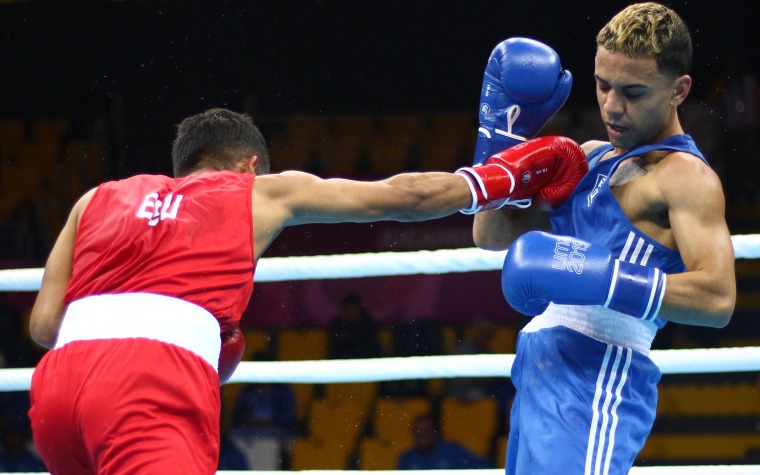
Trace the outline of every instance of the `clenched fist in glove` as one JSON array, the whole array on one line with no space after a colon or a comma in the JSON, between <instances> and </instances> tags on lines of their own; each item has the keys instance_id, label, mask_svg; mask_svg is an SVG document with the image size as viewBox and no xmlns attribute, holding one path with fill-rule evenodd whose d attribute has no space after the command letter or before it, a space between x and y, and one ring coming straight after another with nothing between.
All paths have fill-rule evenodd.
<instances>
[{"instance_id":1,"label":"clenched fist in glove","mask_svg":"<svg viewBox=\"0 0 760 475\"><path fill-rule=\"evenodd\" d=\"M531 231L519 237L508 250L502 271L502 288L505 298L512 307L524 314L533 316L542 313L550 303L573 305L599 305L642 320L654 321L659 313L666 287L666 274L656 268L643 266L618 260L604 247L571 237L554 235L538 231Z\"/></svg>"},{"instance_id":2,"label":"clenched fist in glove","mask_svg":"<svg viewBox=\"0 0 760 475\"><path fill-rule=\"evenodd\" d=\"M570 93L572 85L572 74L561 67L559 56L552 48L535 40L517 37L508 39L497 45L491 54L483 78L480 101L478 138L473 164L483 164L491 156L537 135L544 126L564 104Z\"/></svg>"},{"instance_id":3,"label":"clenched fist in glove","mask_svg":"<svg viewBox=\"0 0 760 475\"><path fill-rule=\"evenodd\" d=\"M542 209L553 209L562 204L588 170L588 163L584 153L578 144L569 138L558 136L546 136L527 141L496 154L488 159L484 165L461 168L455 172L465 177L470 188L473 200L471 206L462 210L462 214L473 214L484 210L499 209L506 206L522 208L530 206L534 199Z\"/></svg>"}]
</instances>

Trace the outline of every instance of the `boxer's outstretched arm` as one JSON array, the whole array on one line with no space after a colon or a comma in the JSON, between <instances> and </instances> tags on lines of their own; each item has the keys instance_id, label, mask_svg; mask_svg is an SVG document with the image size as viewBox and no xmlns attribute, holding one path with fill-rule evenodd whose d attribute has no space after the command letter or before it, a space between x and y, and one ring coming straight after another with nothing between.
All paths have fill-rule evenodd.
<instances>
[{"instance_id":1,"label":"boxer's outstretched arm","mask_svg":"<svg viewBox=\"0 0 760 475\"><path fill-rule=\"evenodd\" d=\"M473 197L467 179L459 174L442 172L410 173L398 174L384 180L368 182L336 178L324 179L298 170L257 177L253 187L252 206L254 233L255 257L259 257L283 228L294 225L349 222L400 221L408 222L429 220L453 214L472 204Z\"/></svg>"},{"instance_id":2,"label":"boxer's outstretched arm","mask_svg":"<svg viewBox=\"0 0 760 475\"><path fill-rule=\"evenodd\" d=\"M316 223L367 222L384 220L405 221L422 221L450 215L471 204L472 195L465 178L457 174L441 172L403 173L378 181L358 181L339 178L321 178L304 172L288 171L282 173L258 177L254 186L254 201L257 195L272 202L273 206L281 208L285 214L282 226ZM254 207L254 213L262 211Z\"/></svg>"},{"instance_id":3,"label":"boxer's outstretched arm","mask_svg":"<svg viewBox=\"0 0 760 475\"><path fill-rule=\"evenodd\" d=\"M72 274L74 247L79 221L82 213L96 190L92 190L79 199L71 211L62 231L56 241L45 265L42 283L31 313L30 322L30 335L34 341L46 348L52 348L55 344L63 317L65 311L64 296Z\"/></svg>"}]
</instances>

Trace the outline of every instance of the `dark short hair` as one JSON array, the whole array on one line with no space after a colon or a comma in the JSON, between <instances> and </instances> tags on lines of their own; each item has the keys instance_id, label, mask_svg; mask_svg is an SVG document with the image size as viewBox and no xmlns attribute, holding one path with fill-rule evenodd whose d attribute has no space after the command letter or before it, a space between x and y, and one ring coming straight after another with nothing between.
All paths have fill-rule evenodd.
<instances>
[{"instance_id":1,"label":"dark short hair","mask_svg":"<svg viewBox=\"0 0 760 475\"><path fill-rule=\"evenodd\" d=\"M217 170L231 170L243 159L256 155L259 159L256 174L265 174L269 172L270 164L266 141L250 116L222 108L213 108L186 118L177 127L177 134L172 146L173 171L175 176L185 176L201 168L207 168Z\"/></svg>"}]
</instances>

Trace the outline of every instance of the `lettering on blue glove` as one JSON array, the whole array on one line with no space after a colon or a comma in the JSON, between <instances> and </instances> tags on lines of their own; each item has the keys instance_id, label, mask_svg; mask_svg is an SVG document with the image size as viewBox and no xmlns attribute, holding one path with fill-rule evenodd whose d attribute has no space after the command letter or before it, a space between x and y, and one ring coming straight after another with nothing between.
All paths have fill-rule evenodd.
<instances>
[{"instance_id":1,"label":"lettering on blue glove","mask_svg":"<svg viewBox=\"0 0 760 475\"><path fill-rule=\"evenodd\" d=\"M553 268L570 272L574 272L579 275L582 274L585 255L583 252L587 250L589 246L588 243L577 241L565 237L561 237L556 240L553 258L555 260L552 266Z\"/></svg>"}]
</instances>

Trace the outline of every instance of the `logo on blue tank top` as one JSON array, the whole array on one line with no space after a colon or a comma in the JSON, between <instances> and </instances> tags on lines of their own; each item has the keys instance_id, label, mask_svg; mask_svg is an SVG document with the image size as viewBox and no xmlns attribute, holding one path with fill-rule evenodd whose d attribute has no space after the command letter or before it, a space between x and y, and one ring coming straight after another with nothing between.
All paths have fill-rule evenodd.
<instances>
[{"instance_id":1,"label":"logo on blue tank top","mask_svg":"<svg viewBox=\"0 0 760 475\"><path fill-rule=\"evenodd\" d=\"M591 206L594 199L600 191L601 186L605 183L608 178L606 175L600 174L597 177L596 182L591 192L587 195L587 199L588 207Z\"/></svg>"}]
</instances>

